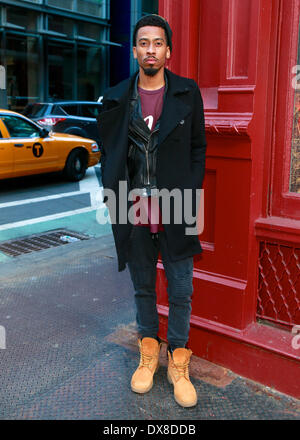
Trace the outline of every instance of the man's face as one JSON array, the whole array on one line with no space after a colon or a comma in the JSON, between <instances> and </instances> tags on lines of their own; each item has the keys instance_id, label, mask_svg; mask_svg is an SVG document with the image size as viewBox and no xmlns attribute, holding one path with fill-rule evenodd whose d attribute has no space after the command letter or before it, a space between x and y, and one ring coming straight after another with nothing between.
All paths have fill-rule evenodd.
<instances>
[{"instance_id":1,"label":"man's face","mask_svg":"<svg viewBox=\"0 0 300 440\"><path fill-rule=\"evenodd\" d=\"M167 45L165 32L164 29L156 26L146 26L139 29L137 33L136 44L133 48L133 54L135 59L137 59L139 65L144 71L146 75L153 76L162 68L164 67L166 60L170 58L170 49Z\"/></svg>"}]
</instances>

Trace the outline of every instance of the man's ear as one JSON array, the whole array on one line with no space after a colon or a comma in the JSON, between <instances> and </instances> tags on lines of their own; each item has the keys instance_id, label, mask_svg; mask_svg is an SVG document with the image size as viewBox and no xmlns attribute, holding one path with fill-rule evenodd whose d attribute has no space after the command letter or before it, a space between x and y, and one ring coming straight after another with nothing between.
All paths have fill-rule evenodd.
<instances>
[{"instance_id":1,"label":"man's ear","mask_svg":"<svg viewBox=\"0 0 300 440\"><path fill-rule=\"evenodd\" d=\"M137 55L136 48L134 45L132 49L133 51L133 55L135 59L137 59Z\"/></svg>"},{"instance_id":2,"label":"man's ear","mask_svg":"<svg viewBox=\"0 0 300 440\"><path fill-rule=\"evenodd\" d=\"M171 56L171 52L169 46L167 48L166 59L169 59Z\"/></svg>"}]
</instances>

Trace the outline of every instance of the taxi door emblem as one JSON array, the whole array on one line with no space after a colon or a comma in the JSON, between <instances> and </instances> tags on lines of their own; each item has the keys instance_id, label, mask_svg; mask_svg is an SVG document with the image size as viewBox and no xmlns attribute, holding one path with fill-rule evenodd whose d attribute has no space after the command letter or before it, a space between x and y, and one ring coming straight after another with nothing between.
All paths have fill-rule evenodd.
<instances>
[{"instance_id":1,"label":"taxi door emblem","mask_svg":"<svg viewBox=\"0 0 300 440\"><path fill-rule=\"evenodd\" d=\"M43 146L39 143L35 143L32 148L33 154L37 158L42 156L44 149L43 151Z\"/></svg>"}]
</instances>

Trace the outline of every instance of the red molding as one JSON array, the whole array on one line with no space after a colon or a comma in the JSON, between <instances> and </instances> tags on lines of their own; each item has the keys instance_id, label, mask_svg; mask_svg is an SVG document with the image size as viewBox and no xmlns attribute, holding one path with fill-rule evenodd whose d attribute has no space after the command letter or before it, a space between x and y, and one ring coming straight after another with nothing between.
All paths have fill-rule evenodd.
<instances>
[{"instance_id":1,"label":"red molding","mask_svg":"<svg viewBox=\"0 0 300 440\"><path fill-rule=\"evenodd\" d=\"M218 88L218 92L221 93L239 93L237 94L244 93L248 93L253 94L255 90L255 85L247 85L242 84L244 85L237 85L231 86L233 85L227 86L229 85L223 85L219 87Z\"/></svg>"},{"instance_id":2,"label":"red molding","mask_svg":"<svg viewBox=\"0 0 300 440\"><path fill-rule=\"evenodd\" d=\"M231 370L235 373L259 382L296 398L300 398L299 366L300 356L300 348L294 349L292 345L293 333L256 323L251 324L241 331L237 329L192 315L189 345L192 349L194 354ZM157 305L160 316L160 337L166 341L168 306Z\"/></svg>"},{"instance_id":3,"label":"red molding","mask_svg":"<svg viewBox=\"0 0 300 440\"><path fill-rule=\"evenodd\" d=\"M287 218L271 216L266 218L258 218L255 222L255 235L259 238L272 240L280 242L287 242L293 244L300 244L300 220L296 220Z\"/></svg>"},{"instance_id":4,"label":"red molding","mask_svg":"<svg viewBox=\"0 0 300 440\"><path fill-rule=\"evenodd\" d=\"M205 117L205 126L206 132L211 134L226 135L250 136L248 130L249 125L252 119L253 113L242 113L244 114L236 113L221 113L217 112L215 113L210 112L206 112Z\"/></svg>"},{"instance_id":5,"label":"red molding","mask_svg":"<svg viewBox=\"0 0 300 440\"><path fill-rule=\"evenodd\" d=\"M295 335L285 330L275 328L264 324L254 323L250 324L244 329L240 330L217 322L204 319L198 316L192 315L191 318L191 326L204 329L207 331L213 332L225 337L233 339L242 343L254 346L284 357L292 359L296 361L300 361L300 348L294 349L292 345L292 340ZM158 305L159 314L166 318L168 315L168 306Z\"/></svg>"},{"instance_id":6,"label":"red molding","mask_svg":"<svg viewBox=\"0 0 300 440\"><path fill-rule=\"evenodd\" d=\"M231 277L200 270L199 269L195 269L193 273L193 277L204 281L211 282L213 283L231 287L235 289L238 289L242 291L245 290L246 284L246 280L238 279Z\"/></svg>"}]
</instances>

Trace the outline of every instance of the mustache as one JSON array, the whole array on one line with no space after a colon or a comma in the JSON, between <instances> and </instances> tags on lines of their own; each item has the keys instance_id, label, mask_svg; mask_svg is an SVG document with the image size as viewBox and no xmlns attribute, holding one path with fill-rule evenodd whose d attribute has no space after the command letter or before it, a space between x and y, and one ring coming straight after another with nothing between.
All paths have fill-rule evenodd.
<instances>
[{"instance_id":1,"label":"mustache","mask_svg":"<svg viewBox=\"0 0 300 440\"><path fill-rule=\"evenodd\" d=\"M158 59L157 58L153 56L148 56L150 57L147 57L143 60L146 61L147 61L151 59L152 60L158 61Z\"/></svg>"}]
</instances>

